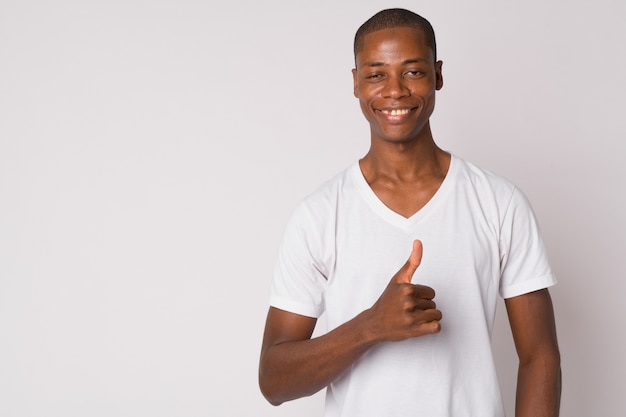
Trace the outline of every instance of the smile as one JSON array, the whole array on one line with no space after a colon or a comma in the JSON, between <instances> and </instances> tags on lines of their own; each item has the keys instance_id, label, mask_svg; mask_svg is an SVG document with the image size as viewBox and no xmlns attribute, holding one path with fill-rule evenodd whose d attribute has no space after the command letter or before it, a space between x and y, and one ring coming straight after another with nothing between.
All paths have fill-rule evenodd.
<instances>
[{"instance_id":1,"label":"smile","mask_svg":"<svg viewBox=\"0 0 626 417\"><path fill-rule=\"evenodd\" d=\"M412 109L407 108L403 109L382 109L379 111L385 115L389 115L394 116L404 115L408 114L411 110Z\"/></svg>"}]
</instances>

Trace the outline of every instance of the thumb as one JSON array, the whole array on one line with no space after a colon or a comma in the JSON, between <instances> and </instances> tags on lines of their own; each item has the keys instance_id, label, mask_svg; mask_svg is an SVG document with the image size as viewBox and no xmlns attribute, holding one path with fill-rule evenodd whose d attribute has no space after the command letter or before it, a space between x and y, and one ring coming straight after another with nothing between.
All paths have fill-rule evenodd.
<instances>
[{"instance_id":1,"label":"thumb","mask_svg":"<svg viewBox=\"0 0 626 417\"><path fill-rule=\"evenodd\" d=\"M422 242L419 240L414 240L413 244L412 251L407 261L394 277L394 281L401 283L410 283L413 275L419 266L421 262L423 250Z\"/></svg>"}]
</instances>

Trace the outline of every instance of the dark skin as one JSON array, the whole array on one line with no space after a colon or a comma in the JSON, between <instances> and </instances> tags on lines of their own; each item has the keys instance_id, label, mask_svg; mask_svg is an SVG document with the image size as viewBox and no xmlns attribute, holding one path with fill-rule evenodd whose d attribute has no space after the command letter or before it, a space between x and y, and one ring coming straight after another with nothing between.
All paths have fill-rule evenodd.
<instances>
[{"instance_id":1,"label":"dark skin","mask_svg":"<svg viewBox=\"0 0 626 417\"><path fill-rule=\"evenodd\" d=\"M446 175L451 157L435 144L428 121L434 109L435 92L443 87L442 62L433 60L433 52L424 41L423 35L418 29L401 27L376 31L365 35L363 46L356 55L356 67L353 71L354 93L371 128L371 147L360 163L363 175L376 195L392 210L406 217L415 214L433 197ZM442 315L434 303L435 291L429 287L411 283L411 278L421 262L422 244L415 240L411 254L405 265L391 278L387 287L373 306L337 328L321 336L312 338L316 319L270 307L267 317L259 370L260 387L267 400L274 405L318 392L337 378L370 348L383 341L398 341L418 337L426 337L440 331ZM515 417L553 417L558 415L560 396L560 362L552 304L548 289L505 300L516 349L520 360Z\"/></svg>"},{"instance_id":2,"label":"dark skin","mask_svg":"<svg viewBox=\"0 0 626 417\"><path fill-rule=\"evenodd\" d=\"M422 252L421 242L415 241L412 253L403 267L392 277L383 293L372 307L327 334L310 339L317 320L271 307L268 313L261 355L260 376L261 390L269 402L274 405L300 397L311 395L324 388L370 348L383 341L397 341L439 332L441 312L435 309L434 292L431 288L409 283L421 260Z\"/></svg>"}]
</instances>

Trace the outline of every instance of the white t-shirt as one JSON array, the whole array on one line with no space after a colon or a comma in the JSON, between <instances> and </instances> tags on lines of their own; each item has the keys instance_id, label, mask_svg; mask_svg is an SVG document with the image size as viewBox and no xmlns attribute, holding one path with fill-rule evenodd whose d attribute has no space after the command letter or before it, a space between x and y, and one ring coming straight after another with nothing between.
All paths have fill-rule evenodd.
<instances>
[{"instance_id":1,"label":"white t-shirt","mask_svg":"<svg viewBox=\"0 0 626 417\"><path fill-rule=\"evenodd\" d=\"M508 298L551 286L555 283L535 218L527 199L514 185L453 155L447 176L432 199L409 219L395 213L382 203L368 185L357 163L329 181L300 203L289 220L279 252L269 302L274 307L310 317L318 317L324 312L329 330L341 325L374 304L392 277L409 257L413 240L420 239L423 244L423 256L412 282L430 286L436 291L435 301L443 316L440 333L397 342L382 343L371 349L326 390L326 417L397 417L416 416L441 417L500 417L504 415L491 349L491 337L498 295Z\"/></svg>"}]
</instances>

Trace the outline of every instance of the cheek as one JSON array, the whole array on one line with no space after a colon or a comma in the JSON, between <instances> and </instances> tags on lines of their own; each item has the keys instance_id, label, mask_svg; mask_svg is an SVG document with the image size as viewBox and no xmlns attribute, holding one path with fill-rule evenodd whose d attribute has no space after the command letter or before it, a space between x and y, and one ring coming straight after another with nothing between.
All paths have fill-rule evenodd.
<instances>
[{"instance_id":1,"label":"cheek","mask_svg":"<svg viewBox=\"0 0 626 417\"><path fill-rule=\"evenodd\" d=\"M372 111L373 105L379 95L375 90L371 88L367 89L361 88L355 92L358 99L361 107L363 110Z\"/></svg>"},{"instance_id":2,"label":"cheek","mask_svg":"<svg viewBox=\"0 0 626 417\"><path fill-rule=\"evenodd\" d=\"M422 97L424 97L424 101L427 102L434 103L436 95L436 90L432 90L428 92Z\"/></svg>"},{"instance_id":3,"label":"cheek","mask_svg":"<svg viewBox=\"0 0 626 417\"><path fill-rule=\"evenodd\" d=\"M412 91L412 95L415 101L419 103L421 107L422 106L427 106L434 101L435 97L436 90L432 87L428 88L417 88Z\"/></svg>"},{"instance_id":4,"label":"cheek","mask_svg":"<svg viewBox=\"0 0 626 417\"><path fill-rule=\"evenodd\" d=\"M359 104L362 112L367 120L370 120L371 118L371 112L372 112L371 108L367 103L366 101L361 98L359 100Z\"/></svg>"}]
</instances>

